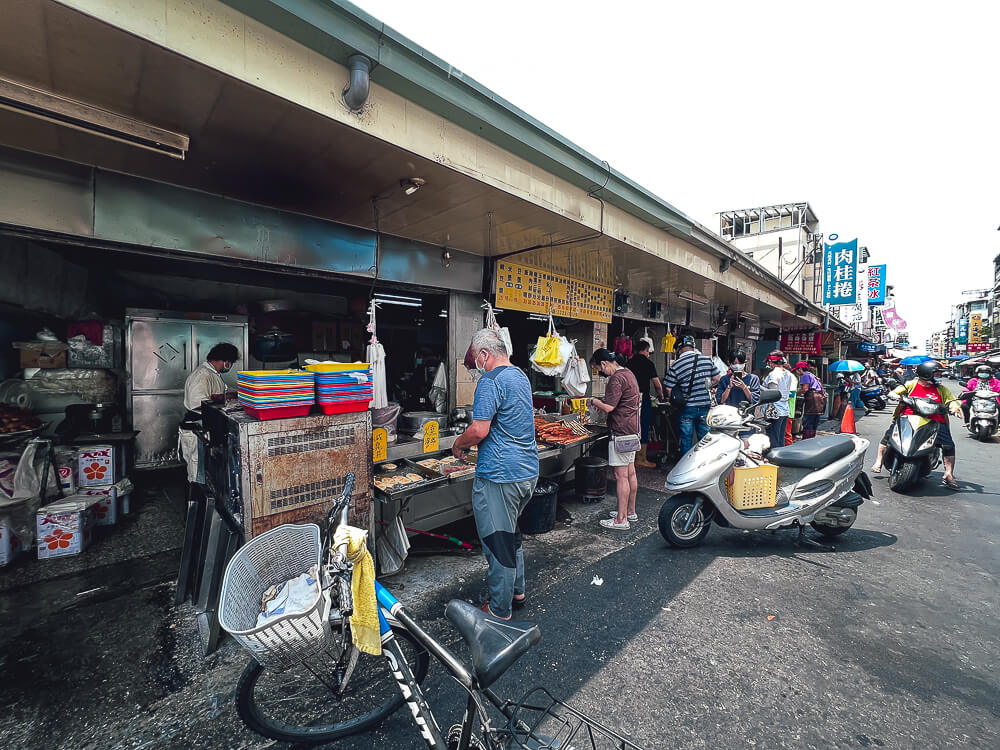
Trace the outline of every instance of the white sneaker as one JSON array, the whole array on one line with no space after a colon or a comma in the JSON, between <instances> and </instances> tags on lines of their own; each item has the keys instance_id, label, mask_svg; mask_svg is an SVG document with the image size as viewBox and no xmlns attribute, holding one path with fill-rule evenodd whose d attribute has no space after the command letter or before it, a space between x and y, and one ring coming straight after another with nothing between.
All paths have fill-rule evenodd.
<instances>
[{"instance_id":1,"label":"white sneaker","mask_svg":"<svg viewBox=\"0 0 1000 750\"><path fill-rule=\"evenodd\" d=\"M629 514L626 519L630 522L634 522L638 521L638 514ZM617 511L611 510L613 511L609 511L609 517L613 519L617 519Z\"/></svg>"},{"instance_id":2,"label":"white sneaker","mask_svg":"<svg viewBox=\"0 0 1000 750\"><path fill-rule=\"evenodd\" d=\"M600 524L603 528L618 530L630 530L630 524L627 520L623 523L618 523L613 519L601 519Z\"/></svg>"}]
</instances>

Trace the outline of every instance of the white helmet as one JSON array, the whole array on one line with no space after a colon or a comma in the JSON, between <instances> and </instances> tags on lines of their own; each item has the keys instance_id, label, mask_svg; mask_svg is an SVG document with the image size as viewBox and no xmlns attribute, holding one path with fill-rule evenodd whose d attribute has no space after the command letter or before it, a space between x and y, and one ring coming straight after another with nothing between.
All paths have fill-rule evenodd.
<instances>
[{"instance_id":1,"label":"white helmet","mask_svg":"<svg viewBox=\"0 0 1000 750\"><path fill-rule=\"evenodd\" d=\"M706 420L707 425L711 428L723 429L740 427L743 423L743 418L736 407L729 405L719 405L711 409L708 414Z\"/></svg>"}]
</instances>

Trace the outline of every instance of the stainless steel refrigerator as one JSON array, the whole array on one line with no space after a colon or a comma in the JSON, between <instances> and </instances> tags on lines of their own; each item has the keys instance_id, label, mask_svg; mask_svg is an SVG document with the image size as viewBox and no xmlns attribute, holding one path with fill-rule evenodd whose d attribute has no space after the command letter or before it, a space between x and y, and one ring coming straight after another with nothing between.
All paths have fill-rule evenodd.
<instances>
[{"instance_id":1,"label":"stainless steel refrigerator","mask_svg":"<svg viewBox=\"0 0 1000 750\"><path fill-rule=\"evenodd\" d=\"M126 333L128 384L127 401L133 429L138 430L135 449L136 467L148 469L179 465L181 461L177 449L177 429L185 413L183 398L185 380L203 361L209 350L217 343L231 343L238 348L243 360L222 378L235 390L237 370L246 368L248 329L246 316L137 309L127 309L126 314Z\"/></svg>"}]
</instances>

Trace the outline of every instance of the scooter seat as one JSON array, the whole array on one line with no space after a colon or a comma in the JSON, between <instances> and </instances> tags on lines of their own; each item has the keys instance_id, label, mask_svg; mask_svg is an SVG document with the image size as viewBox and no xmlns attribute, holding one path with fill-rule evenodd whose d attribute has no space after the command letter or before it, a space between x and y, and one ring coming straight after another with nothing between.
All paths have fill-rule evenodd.
<instances>
[{"instance_id":1,"label":"scooter seat","mask_svg":"<svg viewBox=\"0 0 1000 750\"><path fill-rule=\"evenodd\" d=\"M446 608L446 618L455 626L470 648L471 658L479 687L485 689L504 673L515 661L541 639L541 632L536 624L525 622L504 621L487 614L467 602L451 599Z\"/></svg>"},{"instance_id":2,"label":"scooter seat","mask_svg":"<svg viewBox=\"0 0 1000 750\"><path fill-rule=\"evenodd\" d=\"M854 442L850 437L843 435L833 435L807 439L789 446L782 446L770 449L765 456L773 464L784 467L814 469L822 468L850 454L854 449Z\"/></svg>"}]
</instances>

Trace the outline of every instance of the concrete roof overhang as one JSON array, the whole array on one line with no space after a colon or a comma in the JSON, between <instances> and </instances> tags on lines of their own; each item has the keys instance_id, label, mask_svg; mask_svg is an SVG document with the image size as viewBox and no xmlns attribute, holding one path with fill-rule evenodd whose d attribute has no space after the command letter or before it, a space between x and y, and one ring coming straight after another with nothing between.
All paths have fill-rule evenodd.
<instances>
[{"instance_id":1,"label":"concrete roof overhang","mask_svg":"<svg viewBox=\"0 0 1000 750\"><path fill-rule=\"evenodd\" d=\"M0 28L0 75L189 136L192 144L183 162L0 109L0 144L100 167L484 255L497 255L551 243L615 262L616 278L603 280L664 302L674 290L688 289L736 310L746 310L796 326L819 320L821 312L717 236L469 79L447 74L448 66L349 4L323 0L233 1L228 3L333 58L360 51L378 60L373 79L431 109L439 108L460 126L488 135L514 153L528 153L547 171L587 187L589 200L627 208L631 214L737 267L761 287L771 290L775 305L765 304L697 272L706 263L692 254L690 263L666 263L662 258L481 180L304 107L55 0L20 0L5 9L5 22ZM401 179L417 176L427 185L409 197L398 187ZM801 305L812 315L788 313L793 305Z\"/></svg>"}]
</instances>

